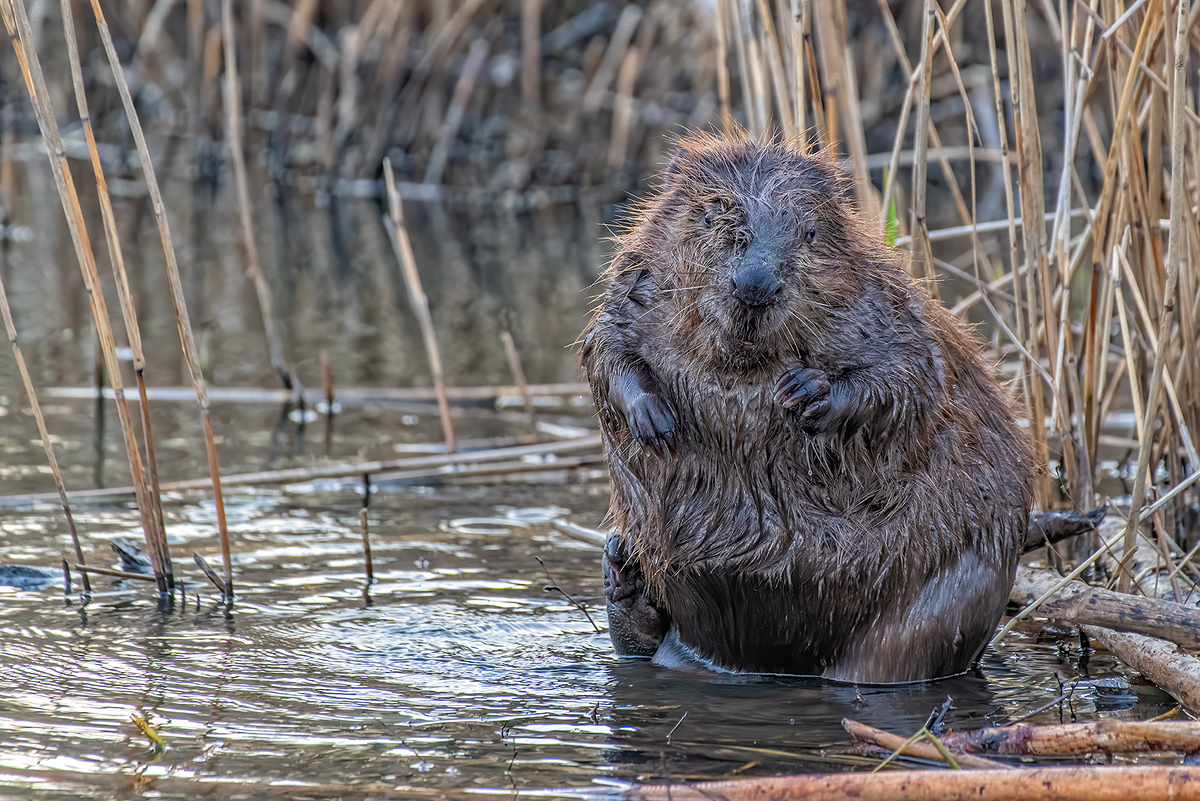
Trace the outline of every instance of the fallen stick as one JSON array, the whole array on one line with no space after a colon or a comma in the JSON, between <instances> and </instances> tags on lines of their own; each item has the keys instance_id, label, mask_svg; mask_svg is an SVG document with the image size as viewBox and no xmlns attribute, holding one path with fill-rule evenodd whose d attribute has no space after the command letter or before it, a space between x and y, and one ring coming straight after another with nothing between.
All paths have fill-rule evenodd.
<instances>
[{"instance_id":1,"label":"fallen stick","mask_svg":"<svg viewBox=\"0 0 1200 801\"><path fill-rule=\"evenodd\" d=\"M1046 801L1193 801L1200 799L1200 768L1181 766L1075 766L1004 770L954 771L936 770L800 775L669 785L643 785L627 790L621 797L629 801L781 801L844 801L847 797L860 801L894 801L901 798L917 801L1008 801L1019 798Z\"/></svg>"},{"instance_id":2,"label":"fallen stick","mask_svg":"<svg viewBox=\"0 0 1200 801\"><path fill-rule=\"evenodd\" d=\"M970 753L983 752L1015 756L1107 753L1194 752L1200 749L1200 721L1125 721L1105 719L1083 723L1044 726L1022 725L983 728L968 732L953 732L942 736L940 740L949 750Z\"/></svg>"},{"instance_id":3,"label":"fallen stick","mask_svg":"<svg viewBox=\"0 0 1200 801\"><path fill-rule=\"evenodd\" d=\"M589 436L532 445L456 453L446 453L353 464L339 464L222 476L222 486L242 486L262 484L287 484L325 478L341 478L369 473L373 475L395 470L442 467L454 464L474 464L507 460L533 455L554 454L596 448L602 443L598 434ZM162 492L175 492L205 490L212 486L206 479L189 479L161 484ZM69 491L68 498L119 496L133 494L132 486L91 490ZM28 494L22 495L0 496L0 504L7 505L57 499L57 494Z\"/></svg>"},{"instance_id":4,"label":"fallen stick","mask_svg":"<svg viewBox=\"0 0 1200 801\"><path fill-rule=\"evenodd\" d=\"M89 573L93 574L111 576L126 579L132 579L152 582L156 582L156 578L152 574L146 573L136 573L114 569L76 564L73 569L85 574Z\"/></svg>"},{"instance_id":5,"label":"fallen stick","mask_svg":"<svg viewBox=\"0 0 1200 801\"><path fill-rule=\"evenodd\" d=\"M890 751L919 758L945 763L946 760L936 747L930 743L921 741L909 742L908 739L847 718L842 720L842 726L858 741L874 744ZM1013 766L965 753L953 753L954 758L959 766L986 769L1012 770ZM953 752L955 748L947 744L945 737L940 737L941 742Z\"/></svg>"},{"instance_id":6,"label":"fallen stick","mask_svg":"<svg viewBox=\"0 0 1200 801\"><path fill-rule=\"evenodd\" d=\"M1178 603L1130 595L1090 586L1075 580L1062 588L1036 611L1036 617L1052 618L1078 625L1102 626L1117 631L1136 633L1168 640L1189 648L1200 648L1200 610ZM1037 569L1022 565L1018 567L1017 576L1010 597L1024 604L1053 588L1060 578L1054 571Z\"/></svg>"},{"instance_id":7,"label":"fallen stick","mask_svg":"<svg viewBox=\"0 0 1200 801\"><path fill-rule=\"evenodd\" d=\"M454 401L494 401L501 397L522 397L526 389L532 397L562 397L579 396L592 397L587 383L558 383L554 384L530 384L524 388L514 385L446 387L447 399ZM351 387L338 390L338 401L343 405L363 405L373 402L403 402L426 403L436 402L437 393L432 387ZM244 387L208 387L208 399L215 402L260 403L280 403L293 399L294 392L284 389L267 389ZM195 400L194 390L183 387L151 387L146 390L148 399L166 402ZM94 399L97 394L96 387L49 387L43 390L43 396L68 399ZM306 388L302 397L306 403L314 404L325 399L325 389ZM105 399L115 398L113 389L105 388L101 392ZM130 398L130 402L137 402L138 398Z\"/></svg>"}]
</instances>

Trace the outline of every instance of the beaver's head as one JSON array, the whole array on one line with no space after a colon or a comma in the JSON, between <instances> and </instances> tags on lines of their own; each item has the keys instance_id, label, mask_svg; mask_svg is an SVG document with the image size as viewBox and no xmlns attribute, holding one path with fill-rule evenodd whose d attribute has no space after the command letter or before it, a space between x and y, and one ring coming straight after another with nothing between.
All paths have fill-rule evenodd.
<instances>
[{"instance_id":1,"label":"beaver's head","mask_svg":"<svg viewBox=\"0 0 1200 801\"><path fill-rule=\"evenodd\" d=\"M650 201L630 237L672 309L677 332L698 349L705 360L743 370L803 355L821 337L831 312L842 306L863 286L856 268L867 248L856 213L836 169L823 157L802 154L785 145L698 138L684 142L667 168L661 195Z\"/></svg>"}]
</instances>

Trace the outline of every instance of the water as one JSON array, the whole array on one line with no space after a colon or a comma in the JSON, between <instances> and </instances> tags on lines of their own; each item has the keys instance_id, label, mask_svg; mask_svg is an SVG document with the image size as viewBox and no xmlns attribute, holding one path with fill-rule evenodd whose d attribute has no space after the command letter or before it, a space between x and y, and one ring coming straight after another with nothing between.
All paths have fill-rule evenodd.
<instances>
[{"instance_id":1,"label":"water","mask_svg":"<svg viewBox=\"0 0 1200 801\"><path fill-rule=\"evenodd\" d=\"M595 778L678 780L857 768L839 721L848 716L907 736L951 695L950 728L971 728L1028 714L1033 722L1152 717L1174 706L1168 696L1133 677L1129 693L1098 699L1081 690L1061 705L1058 677L1128 675L1112 658L1094 654L1085 666L1073 637L1017 633L986 658L981 674L902 688L858 688L804 679L671 671L614 657L606 635L549 583L566 590L604 628L598 552L558 533L545 521L557 515L600 527L609 493L602 473L576 471L486 484L379 487L369 507L377 584L364 584L356 491L308 487L231 490L226 503L236 562L237 604L224 608L189 561L193 550L217 559L213 504L204 495L170 495L164 511L184 596L158 602L148 584L98 577L88 603L53 582L39 589L0 588L0 794L41 798L128 797L136 786L166 798L215 797L462 797L532 788L590 786ZM575 381L574 342L603 253L597 237L613 210L582 202L530 212L413 207L410 218L452 385L508 382L498 331L512 329L531 382ZM373 201L343 200L329 206L287 193L284 205L259 215L264 260L279 272L277 300L289 354L304 382L318 386L317 350L328 349L342 387L427 385L425 361ZM224 189L214 198L177 184L169 201L207 371L216 386L271 386L273 380ZM37 386L88 386L93 364L90 325L77 271L40 162L29 161L20 176L35 193L13 222L39 221L31 241L9 243L5 275ZM321 422L271 404L216 403L213 414L226 473L340 461L395 458L414 444L442 438L429 406L347 405L327 440ZM184 384L158 243L144 205L135 197L118 203L154 386ZM128 483L112 406L44 394L49 428L71 489ZM36 493L53 489L10 357L0 359L0 493ZM69 546L59 512L49 501L0 506L0 564L56 565ZM206 475L198 415L190 402L159 402L152 405L163 480ZM108 540L141 537L128 501L92 500L75 507L92 563L113 564ZM463 406L455 417L460 438L505 437L531 432L520 416ZM547 422L591 427L589 409L544 413ZM167 744L156 752L130 718L143 715ZM507 518L505 525L453 525L457 519Z\"/></svg>"},{"instance_id":2,"label":"water","mask_svg":"<svg viewBox=\"0 0 1200 801\"><path fill-rule=\"evenodd\" d=\"M565 589L604 628L598 552L558 533L545 521L560 514L587 525L601 525L607 501L606 482L576 478L551 483L391 488L373 495L370 512L376 585L364 583L356 493L291 492L270 488L231 493L227 508L235 550L238 602L227 610L187 561L192 550L216 556L212 503L194 496L169 501L166 510L173 552L186 583L184 597L158 603L147 583L98 578L89 604L64 594L58 581L39 589L0 588L0 648L5 666L0 697L0 766L55 773L0 776L0 787L41 798L112 797L114 788L97 782L106 775L309 783L312 797L379 797L385 788L416 788L444 797L527 788L589 786L596 777L689 779L854 768L839 720L848 716L905 735L919 728L949 694L955 702L946 722L954 729L976 728L1051 704L1031 721L1152 717L1174 706L1169 697L1135 678L1130 692L1116 698L1077 697L1059 706L1057 677L1080 673L1078 644L1072 639L1018 635L986 658L982 674L902 688L857 688L813 680L679 672L614 657L607 637L548 583ZM4 509L0 562L53 565L69 547L53 505ZM114 564L105 540L138 534L127 506L91 503L76 513L97 564ZM1125 673L1114 660L1097 654L1084 669L1092 678ZM158 754L129 718L143 715L168 743ZM186 798L196 792L166 784L162 798ZM215 797L257 796L231 785ZM491 525L457 521L493 517Z\"/></svg>"}]
</instances>

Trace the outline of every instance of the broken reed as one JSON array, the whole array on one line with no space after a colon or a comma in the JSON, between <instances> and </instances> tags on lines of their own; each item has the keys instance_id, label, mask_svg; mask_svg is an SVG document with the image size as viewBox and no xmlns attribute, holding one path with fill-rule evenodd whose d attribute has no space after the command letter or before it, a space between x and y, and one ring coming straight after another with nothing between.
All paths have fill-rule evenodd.
<instances>
[{"instance_id":1,"label":"broken reed","mask_svg":"<svg viewBox=\"0 0 1200 801\"><path fill-rule=\"evenodd\" d=\"M69 0L61 2L63 28L78 111L84 131L96 183L106 240L126 333L130 346L139 396L139 408L145 445L149 499L151 503L157 532L154 537L147 537L147 552L152 554L152 563L166 565L170 575L170 557L165 538L165 521L162 508L155 449L145 374L145 361L137 315L130 289L114 213L99 155L89 113L76 37L72 10ZM157 561L153 560L157 549ZM83 580L88 581L86 571Z\"/></svg>"}]
</instances>

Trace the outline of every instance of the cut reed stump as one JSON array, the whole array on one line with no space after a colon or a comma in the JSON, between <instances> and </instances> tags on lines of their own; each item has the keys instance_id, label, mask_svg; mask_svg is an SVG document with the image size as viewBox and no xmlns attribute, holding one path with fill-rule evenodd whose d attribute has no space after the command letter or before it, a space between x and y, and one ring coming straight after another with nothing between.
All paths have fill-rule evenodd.
<instances>
[{"instance_id":1,"label":"cut reed stump","mask_svg":"<svg viewBox=\"0 0 1200 801\"><path fill-rule=\"evenodd\" d=\"M642 785L626 791L622 797L628 801L827 801L842 801L850 797L858 801L896 801L901 798L916 801L1010 801L1015 798L1030 801L1192 801L1200 799L1200 769L1180 766L1078 766L1006 770L955 771L936 770L800 775L669 785Z\"/></svg>"}]
</instances>

